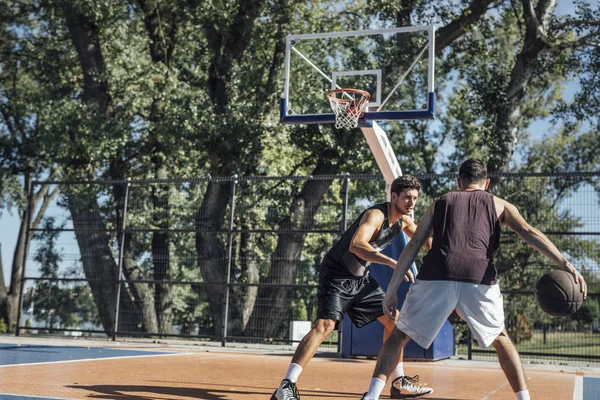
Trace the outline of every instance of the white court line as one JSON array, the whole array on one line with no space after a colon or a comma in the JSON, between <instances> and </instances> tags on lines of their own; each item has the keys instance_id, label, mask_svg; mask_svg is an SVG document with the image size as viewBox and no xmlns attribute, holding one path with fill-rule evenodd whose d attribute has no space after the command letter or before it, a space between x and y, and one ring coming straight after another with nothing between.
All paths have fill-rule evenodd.
<instances>
[{"instance_id":1,"label":"white court line","mask_svg":"<svg viewBox=\"0 0 600 400\"><path fill-rule=\"evenodd\" d=\"M0 393L0 399L4 396L14 397L23 398L42 399L57 400L68 400L70 399L60 398L51 397L35 396L26 395L11 393Z\"/></svg>"},{"instance_id":2,"label":"white court line","mask_svg":"<svg viewBox=\"0 0 600 400\"><path fill-rule=\"evenodd\" d=\"M0 365L0 368L17 367L21 366L42 365L50 364L67 363L82 362L93 361L108 360L123 359L136 358L159 357L171 356L186 355L190 355L195 353L172 353L170 354L158 354L146 355L124 356L114 357L94 358L88 359L70 360L54 361L48 362L26 363L20 364Z\"/></svg>"},{"instance_id":3,"label":"white court line","mask_svg":"<svg viewBox=\"0 0 600 400\"><path fill-rule=\"evenodd\" d=\"M573 400L583 400L583 377L581 376L576 376L575 379L573 394Z\"/></svg>"},{"instance_id":4,"label":"white court line","mask_svg":"<svg viewBox=\"0 0 600 400\"><path fill-rule=\"evenodd\" d=\"M482 400L487 400L496 393L502 388L508 384L508 381L505 381L491 392L489 393L485 396L480 399Z\"/></svg>"}]
</instances>

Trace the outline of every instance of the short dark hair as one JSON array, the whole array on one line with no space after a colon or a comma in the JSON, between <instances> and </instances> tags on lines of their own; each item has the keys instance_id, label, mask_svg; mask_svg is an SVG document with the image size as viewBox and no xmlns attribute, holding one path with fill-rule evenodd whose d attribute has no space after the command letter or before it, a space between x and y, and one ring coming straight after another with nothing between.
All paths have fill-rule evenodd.
<instances>
[{"instance_id":1,"label":"short dark hair","mask_svg":"<svg viewBox=\"0 0 600 400\"><path fill-rule=\"evenodd\" d=\"M390 192L393 193L400 194L401 191L407 189L411 190L414 189L419 190L423 187L416 177L408 175L404 175L394 179L391 185Z\"/></svg>"},{"instance_id":2,"label":"short dark hair","mask_svg":"<svg viewBox=\"0 0 600 400\"><path fill-rule=\"evenodd\" d=\"M459 177L462 181L471 182L478 182L487 179L487 169L484 163L479 159L474 158L470 158L462 163L459 169Z\"/></svg>"}]
</instances>

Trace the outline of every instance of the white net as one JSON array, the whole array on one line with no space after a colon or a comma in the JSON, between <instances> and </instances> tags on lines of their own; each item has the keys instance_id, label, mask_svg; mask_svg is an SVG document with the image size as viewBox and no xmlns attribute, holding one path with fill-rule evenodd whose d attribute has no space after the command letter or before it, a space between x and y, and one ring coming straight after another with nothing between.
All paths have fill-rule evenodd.
<instances>
[{"instance_id":1,"label":"white net","mask_svg":"<svg viewBox=\"0 0 600 400\"><path fill-rule=\"evenodd\" d=\"M329 100L332 109L335 115L335 127L338 129L350 129L358 127L358 121L361 117L370 98L369 93L358 89L335 89L327 92L327 96Z\"/></svg>"}]
</instances>

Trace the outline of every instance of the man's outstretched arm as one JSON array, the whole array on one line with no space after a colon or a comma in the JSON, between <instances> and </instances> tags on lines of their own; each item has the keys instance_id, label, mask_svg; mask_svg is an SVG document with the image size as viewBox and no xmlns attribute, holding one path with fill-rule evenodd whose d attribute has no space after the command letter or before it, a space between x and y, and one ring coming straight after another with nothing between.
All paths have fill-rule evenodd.
<instances>
[{"instance_id":1,"label":"man's outstretched arm","mask_svg":"<svg viewBox=\"0 0 600 400\"><path fill-rule=\"evenodd\" d=\"M505 225L509 227L525 240L529 245L538 251L562 269L572 274L575 282L579 282L584 298L587 298L587 286L583 277L574 267L562 254L555 245L551 242L549 238L540 231L527 223L514 205L501 199L497 199L503 204L504 208L499 220Z\"/></svg>"},{"instance_id":2,"label":"man's outstretched arm","mask_svg":"<svg viewBox=\"0 0 600 400\"><path fill-rule=\"evenodd\" d=\"M403 230L407 235L408 237L412 239L416 231L416 229L417 225L410 216L407 215L402 217L403 225ZM432 243L432 239L430 236L425 242L422 247L428 252L431 248Z\"/></svg>"}]
</instances>

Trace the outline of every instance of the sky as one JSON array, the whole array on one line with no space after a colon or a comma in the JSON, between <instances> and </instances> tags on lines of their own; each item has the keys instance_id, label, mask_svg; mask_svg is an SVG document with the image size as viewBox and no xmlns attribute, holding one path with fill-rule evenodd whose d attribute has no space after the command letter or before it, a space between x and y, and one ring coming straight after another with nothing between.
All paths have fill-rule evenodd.
<instances>
[{"instance_id":1,"label":"sky","mask_svg":"<svg viewBox=\"0 0 600 400\"><path fill-rule=\"evenodd\" d=\"M15 210L5 210L0 210L0 233L1 255L5 282L7 285L10 281L10 275L14 249L16 242L16 237L18 233L20 220ZM553 133L555 129L548 118L537 121L530 126L528 130L531 134L531 140L541 141L547 133ZM572 1L563 0L559 0L556 11L557 15L567 15L573 13L574 6ZM566 84L563 96L566 100L571 99L578 89L578 84L574 82L570 82ZM598 6L598 0L589 1L593 7Z\"/></svg>"}]
</instances>

